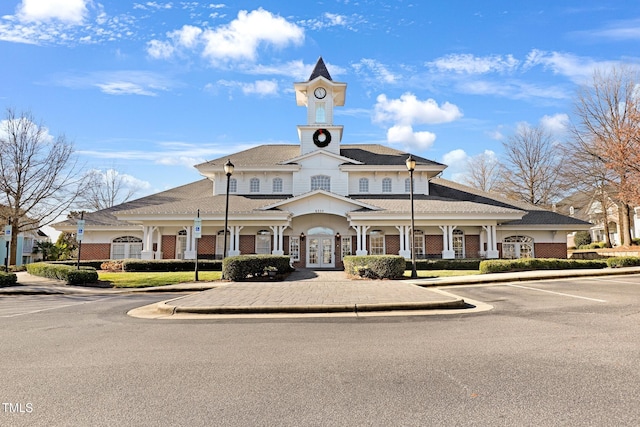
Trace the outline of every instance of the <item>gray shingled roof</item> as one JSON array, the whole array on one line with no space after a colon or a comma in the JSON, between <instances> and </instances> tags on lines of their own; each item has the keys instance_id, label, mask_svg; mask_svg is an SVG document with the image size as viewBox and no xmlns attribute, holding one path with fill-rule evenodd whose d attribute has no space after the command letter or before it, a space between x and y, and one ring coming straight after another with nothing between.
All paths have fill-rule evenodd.
<instances>
[{"instance_id":1,"label":"gray shingled roof","mask_svg":"<svg viewBox=\"0 0 640 427\"><path fill-rule=\"evenodd\" d=\"M325 78L330 81L332 81L332 79L324 62L321 56L319 58L310 76L308 81L311 81L320 76L324 77Z\"/></svg>"},{"instance_id":2,"label":"gray shingled roof","mask_svg":"<svg viewBox=\"0 0 640 427\"><path fill-rule=\"evenodd\" d=\"M521 209L510 208L479 203L463 200L454 200L437 197L422 195L414 195L414 209L416 213L451 214L505 214L522 213ZM411 209L409 195L396 195L390 196L373 195L364 197L356 196L352 198L384 209L376 212L381 214L396 213L409 213ZM365 209L359 209L359 211L368 211Z\"/></svg>"},{"instance_id":3,"label":"gray shingled roof","mask_svg":"<svg viewBox=\"0 0 640 427\"><path fill-rule=\"evenodd\" d=\"M196 200L204 196L211 195L213 191L211 181L205 178L198 181L144 197L128 202L106 209L94 212L88 212L83 215L87 226L102 227L116 226L121 227L140 227L137 225L133 225L125 221L119 221L114 213L125 210L130 210L176 202L183 202L187 200ZM66 220L52 225L54 228L58 226L67 226L75 227L76 220Z\"/></svg>"},{"instance_id":4,"label":"gray shingled roof","mask_svg":"<svg viewBox=\"0 0 640 427\"><path fill-rule=\"evenodd\" d=\"M206 165L211 166L219 166L221 171L226 160L231 160L235 167L239 170L243 167L275 166L289 163L293 159L300 155L300 146L296 144L274 144L272 145L262 145L239 152L229 156L222 157L197 165L196 168ZM340 154L344 157L358 161L366 165L381 165L404 166L409 153L404 152L390 147L378 144L342 144ZM433 166L446 166L440 163L418 156L412 155L418 165Z\"/></svg>"},{"instance_id":5,"label":"gray shingled roof","mask_svg":"<svg viewBox=\"0 0 640 427\"><path fill-rule=\"evenodd\" d=\"M521 220L511 221L507 225L587 225L587 222L581 220L543 209L537 206L523 202L508 199L496 194L481 191L464 185L440 178L431 180L430 191L431 195L448 199L459 200L465 200L499 207L517 209L523 210L528 212Z\"/></svg>"}]
</instances>

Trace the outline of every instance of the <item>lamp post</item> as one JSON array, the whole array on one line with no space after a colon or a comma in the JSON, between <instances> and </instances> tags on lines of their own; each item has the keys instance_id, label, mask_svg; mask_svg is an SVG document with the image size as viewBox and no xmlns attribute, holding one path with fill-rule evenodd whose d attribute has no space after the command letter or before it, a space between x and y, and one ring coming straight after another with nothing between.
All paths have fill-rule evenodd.
<instances>
[{"instance_id":1,"label":"lamp post","mask_svg":"<svg viewBox=\"0 0 640 427\"><path fill-rule=\"evenodd\" d=\"M81 250L83 237L84 233L85 224L84 217L84 211L81 211L81 215L80 219L77 223L77 228L76 239L78 243L78 249L77 270L81 269L80 268Z\"/></svg>"},{"instance_id":2,"label":"lamp post","mask_svg":"<svg viewBox=\"0 0 640 427\"><path fill-rule=\"evenodd\" d=\"M5 225L4 234L4 236L6 248L5 267L5 271L9 273L10 255L10 242L12 238L12 233L11 218L8 218L8 222L6 227Z\"/></svg>"},{"instance_id":3,"label":"lamp post","mask_svg":"<svg viewBox=\"0 0 640 427\"><path fill-rule=\"evenodd\" d=\"M224 171L226 175L227 179L226 186L226 193L225 216L224 227L223 231L224 235L223 253L222 255L223 261L226 256L227 250L227 235L228 221L229 201L230 179L234 169L234 166L229 159L224 165ZM223 269L223 275L224 273L224 267Z\"/></svg>"},{"instance_id":4,"label":"lamp post","mask_svg":"<svg viewBox=\"0 0 640 427\"><path fill-rule=\"evenodd\" d=\"M406 166L409 172L410 176L410 193L411 215L411 243L410 245L412 257L412 269L411 278L416 280L417 276L415 253L415 237L414 214L414 199L413 194L414 190L413 173L415 169L416 162L410 154L406 161Z\"/></svg>"}]
</instances>

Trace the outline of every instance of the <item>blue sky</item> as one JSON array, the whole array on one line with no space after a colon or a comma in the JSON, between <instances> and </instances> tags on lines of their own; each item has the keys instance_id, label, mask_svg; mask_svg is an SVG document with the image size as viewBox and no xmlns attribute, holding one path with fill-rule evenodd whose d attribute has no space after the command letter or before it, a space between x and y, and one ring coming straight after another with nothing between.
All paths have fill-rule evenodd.
<instances>
[{"instance_id":1,"label":"blue sky","mask_svg":"<svg viewBox=\"0 0 640 427\"><path fill-rule=\"evenodd\" d=\"M571 115L573 97L577 86L587 81L595 67L639 63L640 1L581 0L520 2L496 0L400 1L354 0L298 1L236 1L225 3L190 1L55 0L3 0L0 4L0 106L30 111L45 123L53 136L63 133L72 141L86 168L115 169L142 187L140 195L191 182L201 177L191 165L261 144L298 143L296 125L306 123L305 109L296 106L292 83L307 80L318 57L322 56L334 80L348 83L345 107L337 108L334 122L345 126L343 143L381 143L451 165L444 177L459 178L466 158L488 150L500 157L503 141L522 122L545 125L561 138Z\"/></svg>"}]
</instances>

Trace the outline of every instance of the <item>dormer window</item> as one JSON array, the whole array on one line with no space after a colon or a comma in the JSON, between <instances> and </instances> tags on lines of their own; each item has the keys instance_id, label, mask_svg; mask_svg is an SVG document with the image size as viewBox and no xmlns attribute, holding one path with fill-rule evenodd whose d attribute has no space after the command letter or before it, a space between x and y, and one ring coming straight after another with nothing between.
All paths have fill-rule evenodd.
<instances>
[{"instance_id":1,"label":"dormer window","mask_svg":"<svg viewBox=\"0 0 640 427\"><path fill-rule=\"evenodd\" d=\"M317 175L311 177L311 191L320 190L330 191L330 177L325 175Z\"/></svg>"},{"instance_id":2,"label":"dormer window","mask_svg":"<svg viewBox=\"0 0 640 427\"><path fill-rule=\"evenodd\" d=\"M261 192L260 191L260 182L258 178L251 178L250 183L250 192L255 193Z\"/></svg>"}]
</instances>

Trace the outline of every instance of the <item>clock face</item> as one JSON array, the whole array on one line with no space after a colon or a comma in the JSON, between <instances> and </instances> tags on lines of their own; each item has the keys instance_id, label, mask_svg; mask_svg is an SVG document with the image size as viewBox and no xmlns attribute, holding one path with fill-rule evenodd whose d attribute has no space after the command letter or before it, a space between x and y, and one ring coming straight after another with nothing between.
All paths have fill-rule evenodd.
<instances>
[{"instance_id":1,"label":"clock face","mask_svg":"<svg viewBox=\"0 0 640 427\"><path fill-rule=\"evenodd\" d=\"M326 89L322 87L319 87L315 89L314 93L315 97L319 99L323 99L326 95Z\"/></svg>"}]
</instances>

